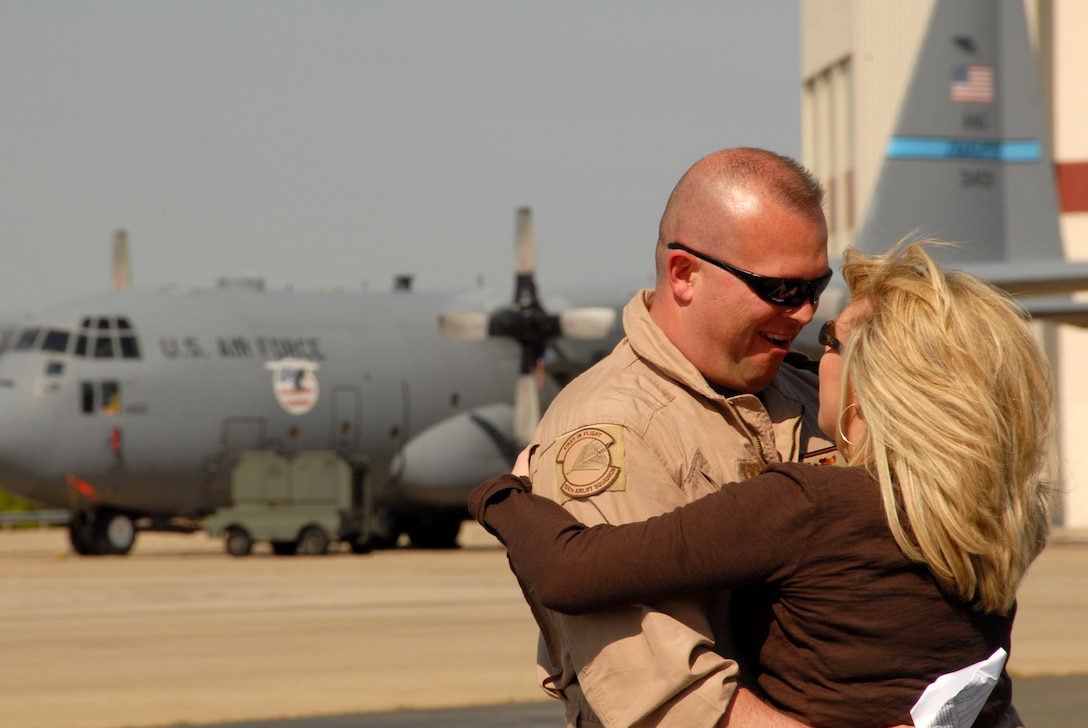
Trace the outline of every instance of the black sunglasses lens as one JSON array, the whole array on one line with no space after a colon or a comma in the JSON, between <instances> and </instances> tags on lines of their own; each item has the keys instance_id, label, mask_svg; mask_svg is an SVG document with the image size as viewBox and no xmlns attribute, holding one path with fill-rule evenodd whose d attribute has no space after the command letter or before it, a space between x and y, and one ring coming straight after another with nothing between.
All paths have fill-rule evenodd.
<instances>
[{"instance_id":1,"label":"black sunglasses lens","mask_svg":"<svg viewBox=\"0 0 1088 728\"><path fill-rule=\"evenodd\" d=\"M813 305L817 304L822 293L830 283L831 275L826 275L814 281L798 279L773 279L761 278L747 279L749 283L758 294L769 302L790 307L799 307L807 300L811 301Z\"/></svg>"},{"instance_id":2,"label":"black sunglasses lens","mask_svg":"<svg viewBox=\"0 0 1088 728\"><path fill-rule=\"evenodd\" d=\"M801 306L811 296L818 298L819 292L815 290L815 286L809 282L789 279L772 279L760 281L757 291L762 297L773 303L793 307Z\"/></svg>"}]
</instances>

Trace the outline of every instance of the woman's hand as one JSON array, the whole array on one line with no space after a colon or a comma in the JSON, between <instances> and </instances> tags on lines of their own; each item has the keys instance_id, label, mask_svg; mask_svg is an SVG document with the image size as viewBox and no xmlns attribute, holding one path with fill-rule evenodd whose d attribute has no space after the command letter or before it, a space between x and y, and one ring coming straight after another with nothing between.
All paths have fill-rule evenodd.
<instances>
[{"instance_id":1,"label":"woman's hand","mask_svg":"<svg viewBox=\"0 0 1088 728\"><path fill-rule=\"evenodd\" d=\"M487 522L487 507L492 504L498 503L510 496L512 492L531 493L531 482L526 478L519 477L509 474L504 474L486 481L472 491L469 497L468 506L469 512L491 535L497 535L490 527Z\"/></svg>"},{"instance_id":2,"label":"woman's hand","mask_svg":"<svg viewBox=\"0 0 1088 728\"><path fill-rule=\"evenodd\" d=\"M529 463L530 447L526 447L519 454L511 471L513 475L518 476L528 477L529 473L528 464Z\"/></svg>"}]
</instances>

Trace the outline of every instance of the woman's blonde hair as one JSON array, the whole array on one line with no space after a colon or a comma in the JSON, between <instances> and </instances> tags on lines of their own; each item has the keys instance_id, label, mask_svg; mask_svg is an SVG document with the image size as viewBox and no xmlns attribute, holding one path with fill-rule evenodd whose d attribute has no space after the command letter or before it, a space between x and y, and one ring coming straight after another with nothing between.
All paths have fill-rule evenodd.
<instances>
[{"instance_id":1,"label":"woman's blonde hair","mask_svg":"<svg viewBox=\"0 0 1088 728\"><path fill-rule=\"evenodd\" d=\"M925 563L944 589L986 612L1008 613L1027 567L1044 546L1049 524L1049 493L1039 478L1046 457L1052 413L1050 369L1020 307L1006 294L967 273L942 270L924 248L942 242L902 242L886 255L866 256L854 250L846 251L843 275L855 300L865 301L843 347L842 392L852 388L867 430L850 462L868 466L880 484L888 523L900 548L908 557Z\"/></svg>"}]
</instances>

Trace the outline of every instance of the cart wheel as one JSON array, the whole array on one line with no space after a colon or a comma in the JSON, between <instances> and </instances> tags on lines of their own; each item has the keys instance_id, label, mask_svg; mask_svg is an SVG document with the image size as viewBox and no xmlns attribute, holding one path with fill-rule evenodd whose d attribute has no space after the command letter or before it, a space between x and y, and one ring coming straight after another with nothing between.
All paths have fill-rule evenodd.
<instances>
[{"instance_id":1,"label":"cart wheel","mask_svg":"<svg viewBox=\"0 0 1088 728\"><path fill-rule=\"evenodd\" d=\"M249 534L244 528L235 525L228 528L226 532L225 542L225 546L228 553L237 557L246 556L250 554L252 550L252 539Z\"/></svg>"},{"instance_id":2,"label":"cart wheel","mask_svg":"<svg viewBox=\"0 0 1088 728\"><path fill-rule=\"evenodd\" d=\"M301 531L298 541L298 552L305 555L323 555L328 552L329 542L329 538L321 528L316 526L308 526Z\"/></svg>"}]
</instances>

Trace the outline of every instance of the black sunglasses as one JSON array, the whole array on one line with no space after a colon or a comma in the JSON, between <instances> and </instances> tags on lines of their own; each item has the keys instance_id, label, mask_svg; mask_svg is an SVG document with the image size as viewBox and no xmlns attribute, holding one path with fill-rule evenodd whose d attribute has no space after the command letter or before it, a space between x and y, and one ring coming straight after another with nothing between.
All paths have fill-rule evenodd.
<instances>
[{"instance_id":1,"label":"black sunglasses","mask_svg":"<svg viewBox=\"0 0 1088 728\"><path fill-rule=\"evenodd\" d=\"M801 306L808 299L815 307L821 294L829 284L833 272L829 269L822 277L812 280L767 277L738 268L692 249L678 242L671 242L666 247L671 250L680 250L726 271L740 279L760 298L773 304L793 308Z\"/></svg>"},{"instance_id":2,"label":"black sunglasses","mask_svg":"<svg viewBox=\"0 0 1088 728\"><path fill-rule=\"evenodd\" d=\"M818 341L821 345L826 346L836 352L841 352L842 344L835 336L835 321L830 319L821 326L818 336Z\"/></svg>"}]
</instances>

